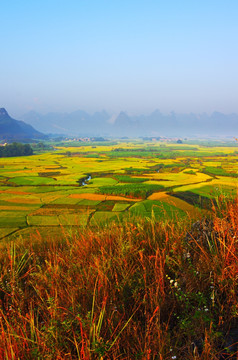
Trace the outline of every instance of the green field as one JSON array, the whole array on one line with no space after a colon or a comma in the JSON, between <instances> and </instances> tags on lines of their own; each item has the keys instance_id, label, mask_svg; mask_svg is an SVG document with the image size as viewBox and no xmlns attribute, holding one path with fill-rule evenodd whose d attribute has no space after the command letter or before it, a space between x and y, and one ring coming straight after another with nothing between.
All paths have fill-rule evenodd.
<instances>
[{"instance_id":1,"label":"green field","mask_svg":"<svg viewBox=\"0 0 238 360\"><path fill-rule=\"evenodd\" d=\"M0 165L0 237L9 239L19 233L28 233L34 229L51 228L55 231L62 226L74 227L106 223L114 220L118 221L139 216L149 218L154 217L162 220L193 215L209 211L211 207L211 199L215 203L221 197L228 198L233 197L237 194L238 176L238 158L237 145L234 141L234 146L223 144L211 146L205 142L198 144L181 144L160 142L124 141L116 141L96 145L88 143L77 146L55 146L52 150L29 156L16 158L1 158Z\"/></svg>"}]
</instances>

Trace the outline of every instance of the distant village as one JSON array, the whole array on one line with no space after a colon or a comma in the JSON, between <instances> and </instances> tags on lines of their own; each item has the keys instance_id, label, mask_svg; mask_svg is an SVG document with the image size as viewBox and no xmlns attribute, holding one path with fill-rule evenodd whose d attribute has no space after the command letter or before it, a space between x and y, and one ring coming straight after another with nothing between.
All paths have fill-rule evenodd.
<instances>
[{"instance_id":1,"label":"distant village","mask_svg":"<svg viewBox=\"0 0 238 360\"><path fill-rule=\"evenodd\" d=\"M97 142L108 141L108 140L102 137L87 137L73 138L65 137L64 141L79 142Z\"/></svg>"},{"instance_id":2,"label":"distant village","mask_svg":"<svg viewBox=\"0 0 238 360\"><path fill-rule=\"evenodd\" d=\"M74 138L66 137L64 140L70 142L97 142L108 141L112 139L106 139L102 137L86 137ZM184 142L179 138L157 137L139 137L139 139L141 139L144 141L151 141L155 142L159 141L164 142L178 142L176 143L181 144ZM121 137L120 140L128 140L131 138L125 137ZM186 139L185 139L183 140L188 140Z\"/></svg>"}]
</instances>

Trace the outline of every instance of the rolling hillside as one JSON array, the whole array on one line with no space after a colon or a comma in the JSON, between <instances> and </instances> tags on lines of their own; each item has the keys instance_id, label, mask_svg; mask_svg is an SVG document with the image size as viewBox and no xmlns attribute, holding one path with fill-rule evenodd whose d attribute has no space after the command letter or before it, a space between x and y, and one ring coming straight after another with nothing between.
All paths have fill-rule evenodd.
<instances>
[{"instance_id":1,"label":"rolling hillside","mask_svg":"<svg viewBox=\"0 0 238 360\"><path fill-rule=\"evenodd\" d=\"M14 120L16 119L11 118L5 108L0 108L0 140L13 141L25 141L33 139L42 139L47 137L43 134L34 129L31 125L27 124L22 121Z\"/></svg>"}]
</instances>

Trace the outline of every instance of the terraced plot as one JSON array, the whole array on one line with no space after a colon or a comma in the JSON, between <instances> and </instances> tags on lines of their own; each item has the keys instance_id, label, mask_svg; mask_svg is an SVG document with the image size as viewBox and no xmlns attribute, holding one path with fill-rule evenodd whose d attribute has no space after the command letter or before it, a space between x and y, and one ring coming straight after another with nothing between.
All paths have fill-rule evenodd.
<instances>
[{"instance_id":1,"label":"terraced plot","mask_svg":"<svg viewBox=\"0 0 238 360\"><path fill-rule=\"evenodd\" d=\"M184 211L173 205L166 202L162 202L150 200L146 200L132 206L130 209L130 213L133 215L138 216L151 217L151 213L157 219L161 219L165 220L172 219L170 218L175 219L186 215L185 211Z\"/></svg>"},{"instance_id":2,"label":"terraced plot","mask_svg":"<svg viewBox=\"0 0 238 360\"><path fill-rule=\"evenodd\" d=\"M126 203L115 203L115 204L112 210L114 212L118 212L127 210L131 205L132 204Z\"/></svg>"},{"instance_id":3,"label":"terraced plot","mask_svg":"<svg viewBox=\"0 0 238 360\"><path fill-rule=\"evenodd\" d=\"M238 188L238 163L237 144L227 147L223 146L211 147L184 144L180 145L155 142L127 141L115 141L113 146L101 146L57 147L54 151L26 157L16 158L1 158L0 167L0 238L16 238L17 234L33 234L37 228L42 232L46 229L50 232L59 233L63 227L75 229L89 224L97 226L112 221L123 221L123 218L131 218L139 216L149 217L153 216L157 219L165 220L169 218L183 217L187 215L197 217L204 211L209 211L209 199L216 199L221 195L227 197L235 196Z\"/></svg>"}]
</instances>

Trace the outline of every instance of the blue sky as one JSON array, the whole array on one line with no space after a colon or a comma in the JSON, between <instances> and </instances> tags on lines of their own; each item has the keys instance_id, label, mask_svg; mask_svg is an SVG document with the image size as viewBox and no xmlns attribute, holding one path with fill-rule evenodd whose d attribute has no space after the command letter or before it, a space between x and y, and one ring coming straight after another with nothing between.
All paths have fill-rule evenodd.
<instances>
[{"instance_id":1,"label":"blue sky","mask_svg":"<svg viewBox=\"0 0 238 360\"><path fill-rule=\"evenodd\" d=\"M1 0L0 5L0 38L1 42L0 69L0 106L6 107L12 115L18 116L32 109L44 113L50 111L71 111L82 109L90 112L105 109L112 113L124 110L134 114L151 112L157 108L164 112L211 112L215 110L226 113L238 112L238 1L205 0L196 1L186 0L137 0L56 0Z\"/></svg>"}]
</instances>

